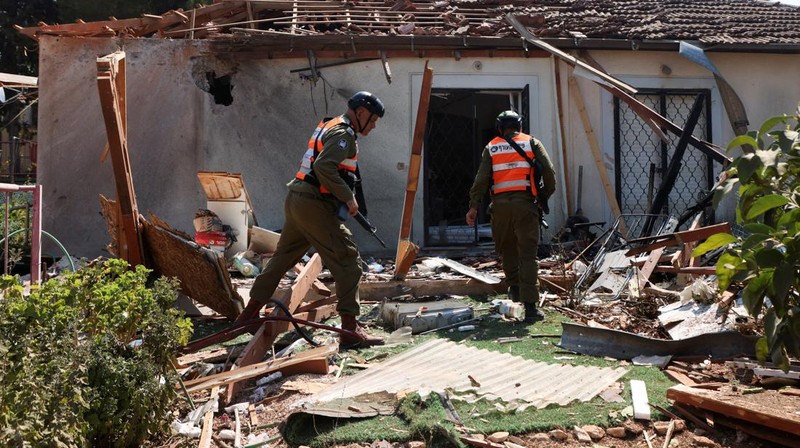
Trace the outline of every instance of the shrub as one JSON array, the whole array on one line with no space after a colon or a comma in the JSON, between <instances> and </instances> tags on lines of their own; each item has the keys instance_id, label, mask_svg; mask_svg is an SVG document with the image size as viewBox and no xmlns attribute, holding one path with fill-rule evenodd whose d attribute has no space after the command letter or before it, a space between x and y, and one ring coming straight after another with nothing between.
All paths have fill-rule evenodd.
<instances>
[{"instance_id":1,"label":"shrub","mask_svg":"<svg viewBox=\"0 0 800 448\"><path fill-rule=\"evenodd\" d=\"M774 117L766 121L758 130L735 138L729 145L729 149L742 145L750 145L755 151L736 158L727 173L729 178L719 187L715 197L716 203L738 184L737 222L742 225L748 236L740 238L729 235L716 235L698 247L693 255L697 256L712 249L730 245L720 257L716 267L720 290L725 290L733 282L740 282L745 286L742 295L744 304L751 316L758 317L763 311L764 335L757 343L756 351L759 361L770 360L785 370L789 368L789 356L800 358L800 108L795 115Z\"/></svg>"},{"instance_id":2,"label":"shrub","mask_svg":"<svg viewBox=\"0 0 800 448\"><path fill-rule=\"evenodd\" d=\"M6 276L0 278L0 355L0 434L0 446L62 447L66 446L137 447L150 436L166 429L169 422L166 409L175 395L174 389L177 379L169 363L177 347L188 342L192 325L173 308L177 287L176 280L160 279L148 284L149 270L141 266L131 270L123 260L113 259L49 281L25 296L17 278Z\"/></svg>"}]
</instances>

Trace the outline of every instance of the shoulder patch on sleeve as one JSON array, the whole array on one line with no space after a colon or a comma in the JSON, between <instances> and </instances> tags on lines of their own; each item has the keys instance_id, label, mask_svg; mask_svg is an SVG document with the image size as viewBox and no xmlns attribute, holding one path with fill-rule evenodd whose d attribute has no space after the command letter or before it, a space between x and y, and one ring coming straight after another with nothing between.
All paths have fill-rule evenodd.
<instances>
[{"instance_id":1,"label":"shoulder patch on sleeve","mask_svg":"<svg viewBox=\"0 0 800 448\"><path fill-rule=\"evenodd\" d=\"M348 147L348 143L346 139L343 138L338 141L338 145L341 149L345 149Z\"/></svg>"}]
</instances>

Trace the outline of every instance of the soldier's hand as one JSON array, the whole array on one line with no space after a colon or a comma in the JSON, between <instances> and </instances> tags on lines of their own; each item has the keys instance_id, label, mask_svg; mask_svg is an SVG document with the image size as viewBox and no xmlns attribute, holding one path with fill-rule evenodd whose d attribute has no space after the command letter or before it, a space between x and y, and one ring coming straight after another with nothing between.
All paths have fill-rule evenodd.
<instances>
[{"instance_id":1,"label":"soldier's hand","mask_svg":"<svg viewBox=\"0 0 800 448\"><path fill-rule=\"evenodd\" d=\"M548 201L541 201L539 204L540 209L543 213L544 215L548 215L550 212L549 206L547 202Z\"/></svg>"},{"instance_id":2,"label":"soldier's hand","mask_svg":"<svg viewBox=\"0 0 800 448\"><path fill-rule=\"evenodd\" d=\"M468 226L474 226L477 216L478 209L474 208L470 208L466 215L466 222Z\"/></svg>"},{"instance_id":3,"label":"soldier's hand","mask_svg":"<svg viewBox=\"0 0 800 448\"><path fill-rule=\"evenodd\" d=\"M359 209L358 203L357 202L355 198L354 198L347 201L346 204L348 208L348 213L351 217L356 215Z\"/></svg>"}]
</instances>

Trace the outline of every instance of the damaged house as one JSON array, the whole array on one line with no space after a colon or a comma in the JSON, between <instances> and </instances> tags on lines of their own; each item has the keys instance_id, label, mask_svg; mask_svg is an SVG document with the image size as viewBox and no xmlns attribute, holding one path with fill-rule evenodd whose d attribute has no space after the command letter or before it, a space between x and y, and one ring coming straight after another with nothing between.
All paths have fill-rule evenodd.
<instances>
[{"instance_id":1,"label":"damaged house","mask_svg":"<svg viewBox=\"0 0 800 448\"><path fill-rule=\"evenodd\" d=\"M433 71L411 240L423 248L472 248L489 239L485 209L476 230L465 225L469 189L484 145L493 136L494 116L509 107L522 113L525 129L543 141L560 175L544 241L563 229L573 214L610 227L620 214L643 215L653 208L678 216L697 204L713 186L728 159L724 147L735 135L771 116L795 110L800 99L800 8L758 0L656 0L310 1L222 1L190 11L172 11L136 18L72 24L44 24L19 30L40 43L38 180L44 187L44 228L54 233L77 256L99 256L106 242L104 221L98 212L98 194L114 196L114 172L100 161L107 139L97 85L97 58L122 50L126 66L127 142L131 174L140 211L150 211L178 229L190 229L195 211L207 202L196 174L200 171L236 172L245 180L260 227L280 229L285 184L295 173L314 125L323 117L342 113L349 95L368 89L384 100L388 111L376 130L361 142L361 162L370 218L392 250L400 227L403 197L412 164L409 159L426 62ZM690 120L693 133L676 169L669 170L682 131ZM363 253L382 254L379 244L352 224ZM657 192L673 170L670 194L659 200ZM718 221L733 219L732 206L718 212Z\"/></svg>"}]
</instances>

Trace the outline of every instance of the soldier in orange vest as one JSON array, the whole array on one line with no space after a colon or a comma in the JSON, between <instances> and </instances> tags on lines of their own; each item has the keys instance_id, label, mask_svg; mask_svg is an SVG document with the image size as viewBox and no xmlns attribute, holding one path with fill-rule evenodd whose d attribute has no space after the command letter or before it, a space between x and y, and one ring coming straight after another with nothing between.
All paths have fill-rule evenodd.
<instances>
[{"instance_id":1,"label":"soldier in orange vest","mask_svg":"<svg viewBox=\"0 0 800 448\"><path fill-rule=\"evenodd\" d=\"M359 325L356 319L360 312L358 290L362 272L360 255L351 233L336 215L342 203L351 217L360 210L354 191L358 176L358 154L357 135L366 136L376 127L377 120L385 115L385 108L381 100L370 92L361 91L349 98L347 112L337 117L320 121L308 142L308 146L294 179L287 184L289 190L284 205L285 221L276 251L261 274L256 278L250 293L250 301L237 320L237 324L257 317L260 309L269 302L284 274L297 263L313 245L334 278L338 298L337 309L342 319L342 328L359 336L340 335L340 348L345 349L383 344L383 339L370 335Z\"/></svg>"},{"instance_id":2,"label":"soldier in orange vest","mask_svg":"<svg viewBox=\"0 0 800 448\"><path fill-rule=\"evenodd\" d=\"M532 323L544 318L537 308L539 299L537 254L540 231L540 219L542 212L548 212L546 202L555 190L555 174L552 163L546 150L539 140L521 132L521 116L512 110L501 112L496 119L496 128L498 136L489 142L483 151L480 165L470 192L470 208L466 215L466 223L474 227L481 200L491 184L491 203L489 207L495 249L502 261L510 299L525 304L525 322ZM537 185L537 180L534 174L534 165L541 165L541 186Z\"/></svg>"}]
</instances>

